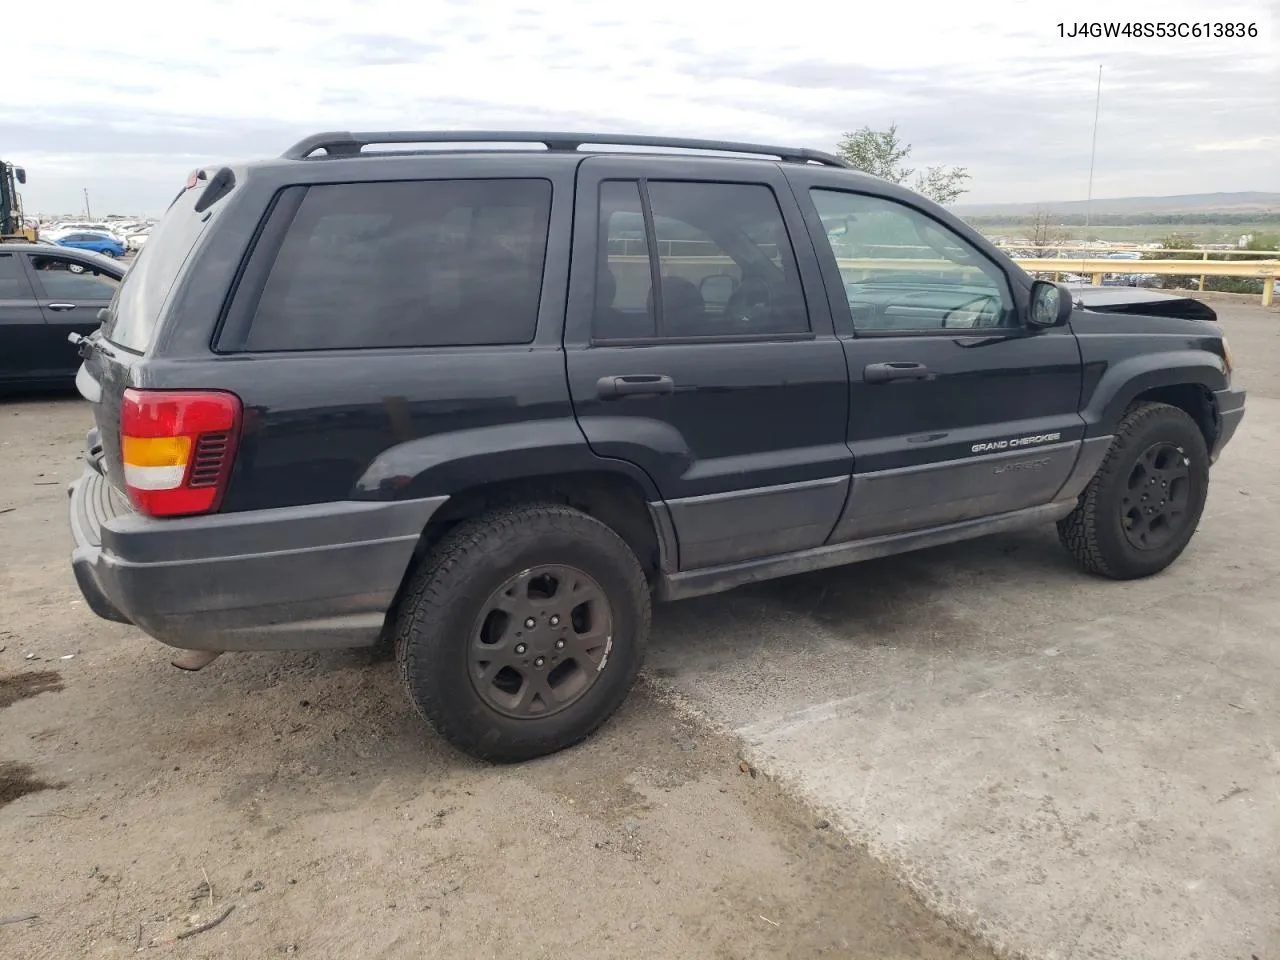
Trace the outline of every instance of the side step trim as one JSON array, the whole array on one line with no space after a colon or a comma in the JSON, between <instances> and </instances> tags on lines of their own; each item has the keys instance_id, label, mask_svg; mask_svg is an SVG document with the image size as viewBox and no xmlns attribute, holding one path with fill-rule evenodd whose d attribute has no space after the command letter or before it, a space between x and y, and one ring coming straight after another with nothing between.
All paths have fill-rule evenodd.
<instances>
[{"instance_id":1,"label":"side step trim","mask_svg":"<svg viewBox=\"0 0 1280 960\"><path fill-rule=\"evenodd\" d=\"M745 584L798 574L999 533L1055 522L1070 513L1077 501L1072 499L993 516L978 518L907 533L893 534L836 544L831 544L777 556L662 575L656 594L660 600L677 600L729 590Z\"/></svg>"}]
</instances>

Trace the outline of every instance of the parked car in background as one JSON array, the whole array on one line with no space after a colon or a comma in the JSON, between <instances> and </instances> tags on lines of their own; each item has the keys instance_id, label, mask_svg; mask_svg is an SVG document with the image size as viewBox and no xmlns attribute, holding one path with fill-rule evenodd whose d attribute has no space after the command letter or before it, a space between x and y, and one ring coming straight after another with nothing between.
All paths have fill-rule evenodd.
<instances>
[{"instance_id":1,"label":"parked car in background","mask_svg":"<svg viewBox=\"0 0 1280 960\"><path fill-rule=\"evenodd\" d=\"M117 262L88 251L66 249L47 244L5 244L0 247L0 390L72 384L81 361L76 347L67 339L70 334L88 335L99 328L98 311L109 303L126 270Z\"/></svg>"},{"instance_id":2,"label":"parked car in background","mask_svg":"<svg viewBox=\"0 0 1280 960\"><path fill-rule=\"evenodd\" d=\"M1104 275L1103 284L1111 286L1127 286L1134 287L1139 286L1139 282L1142 275L1109 273ZM1137 251L1118 251L1106 254L1105 259L1131 261L1138 261L1142 259L1142 255Z\"/></svg>"},{"instance_id":3,"label":"parked car in background","mask_svg":"<svg viewBox=\"0 0 1280 960\"><path fill-rule=\"evenodd\" d=\"M109 224L104 222L74 221L57 221L42 230L41 234L53 240L57 240L75 233L86 232L104 234L123 241L123 236L116 228Z\"/></svg>"},{"instance_id":4,"label":"parked car in background","mask_svg":"<svg viewBox=\"0 0 1280 960\"><path fill-rule=\"evenodd\" d=\"M60 246L91 251L112 258L123 256L128 250L125 244L111 235L99 233L80 232L64 235L54 241Z\"/></svg>"}]
</instances>

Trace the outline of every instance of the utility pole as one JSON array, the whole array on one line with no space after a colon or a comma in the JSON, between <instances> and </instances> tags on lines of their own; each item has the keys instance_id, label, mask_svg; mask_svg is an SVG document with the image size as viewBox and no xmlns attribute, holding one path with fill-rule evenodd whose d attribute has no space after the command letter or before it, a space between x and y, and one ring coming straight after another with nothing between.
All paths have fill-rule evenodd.
<instances>
[{"instance_id":1,"label":"utility pole","mask_svg":"<svg viewBox=\"0 0 1280 960\"><path fill-rule=\"evenodd\" d=\"M83 188L84 201L85 203L86 219L92 220L92 216L90 208L89 199L87 188Z\"/></svg>"},{"instance_id":2,"label":"utility pole","mask_svg":"<svg viewBox=\"0 0 1280 960\"><path fill-rule=\"evenodd\" d=\"M1086 209L1086 228L1090 227L1092 192L1096 151L1097 133L1100 104L1102 69L1102 65L1099 65L1095 106L1095 115L1093 129Z\"/></svg>"}]
</instances>

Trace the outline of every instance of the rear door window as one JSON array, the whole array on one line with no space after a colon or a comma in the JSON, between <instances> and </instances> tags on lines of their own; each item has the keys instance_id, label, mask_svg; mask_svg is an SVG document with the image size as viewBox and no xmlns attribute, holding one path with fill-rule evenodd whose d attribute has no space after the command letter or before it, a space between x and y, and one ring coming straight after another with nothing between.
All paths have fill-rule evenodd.
<instances>
[{"instance_id":1,"label":"rear door window","mask_svg":"<svg viewBox=\"0 0 1280 960\"><path fill-rule=\"evenodd\" d=\"M110 301L120 283L117 279L81 262L61 256L33 255L29 259L36 278L46 298L76 301Z\"/></svg>"},{"instance_id":2,"label":"rear door window","mask_svg":"<svg viewBox=\"0 0 1280 960\"><path fill-rule=\"evenodd\" d=\"M551 183L540 179L418 181L310 186L275 256L241 349L256 352L528 343L535 331L550 218Z\"/></svg>"},{"instance_id":3,"label":"rear door window","mask_svg":"<svg viewBox=\"0 0 1280 960\"><path fill-rule=\"evenodd\" d=\"M809 333L810 325L795 255L777 199L768 185L706 182L646 181L648 212L637 182L607 181L601 183L599 241L606 254L597 265L597 302L592 336L596 341L659 340L788 336ZM646 211L653 225L653 247L647 242ZM656 271L659 293L655 303L651 282Z\"/></svg>"}]
</instances>

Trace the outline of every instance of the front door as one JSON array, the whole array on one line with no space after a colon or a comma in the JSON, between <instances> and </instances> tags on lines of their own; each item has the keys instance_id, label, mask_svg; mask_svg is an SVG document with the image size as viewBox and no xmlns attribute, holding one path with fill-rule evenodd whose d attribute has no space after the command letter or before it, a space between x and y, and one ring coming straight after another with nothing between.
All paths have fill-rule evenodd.
<instances>
[{"instance_id":1,"label":"front door","mask_svg":"<svg viewBox=\"0 0 1280 960\"><path fill-rule=\"evenodd\" d=\"M786 181L778 170L729 162L597 157L580 164L565 346L570 389L579 424L596 455L629 461L646 472L666 502L678 540L680 569L703 567L821 545L831 533L846 497L852 459L845 441L848 393L845 359L831 322L813 249Z\"/></svg>"},{"instance_id":2,"label":"front door","mask_svg":"<svg viewBox=\"0 0 1280 960\"><path fill-rule=\"evenodd\" d=\"M802 199L828 278L851 378L848 441L854 457L854 485L831 542L880 536L1010 512L1051 502L1069 475L1080 449L1085 424L1077 412L1083 372L1078 347L1070 328L1035 329L1022 324L1028 283L1008 272L957 224L948 224L909 203L909 198L843 189L827 175L804 173Z\"/></svg>"},{"instance_id":3,"label":"front door","mask_svg":"<svg viewBox=\"0 0 1280 960\"><path fill-rule=\"evenodd\" d=\"M75 332L86 337L99 327L98 312L109 304L119 283L116 278L102 271L86 258L79 258L71 254L40 254L28 254L28 261L44 321L44 350L56 377L74 377L81 361L76 346L69 342L68 335Z\"/></svg>"}]
</instances>

